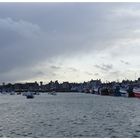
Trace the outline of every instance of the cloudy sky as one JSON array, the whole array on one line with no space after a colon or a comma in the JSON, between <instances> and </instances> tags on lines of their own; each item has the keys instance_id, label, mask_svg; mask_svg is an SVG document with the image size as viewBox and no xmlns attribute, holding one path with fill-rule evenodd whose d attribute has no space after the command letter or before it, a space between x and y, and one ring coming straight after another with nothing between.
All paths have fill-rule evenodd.
<instances>
[{"instance_id":1,"label":"cloudy sky","mask_svg":"<svg viewBox=\"0 0 140 140\"><path fill-rule=\"evenodd\" d=\"M128 79L134 79L140 76L140 22L140 3L0 3L0 82L13 82L36 81L42 81L46 82L53 80L76 82L80 82L87 81L91 79L102 79L102 81L106 81Z\"/></svg>"}]
</instances>

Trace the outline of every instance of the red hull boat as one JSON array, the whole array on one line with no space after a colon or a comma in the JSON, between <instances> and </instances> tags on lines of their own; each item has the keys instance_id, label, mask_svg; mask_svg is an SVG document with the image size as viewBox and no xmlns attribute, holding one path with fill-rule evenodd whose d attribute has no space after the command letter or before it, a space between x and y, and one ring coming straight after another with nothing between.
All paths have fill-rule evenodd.
<instances>
[{"instance_id":1,"label":"red hull boat","mask_svg":"<svg viewBox=\"0 0 140 140\"><path fill-rule=\"evenodd\" d=\"M133 88L133 92L135 96L135 97L140 98L140 88L135 88L134 90Z\"/></svg>"}]
</instances>

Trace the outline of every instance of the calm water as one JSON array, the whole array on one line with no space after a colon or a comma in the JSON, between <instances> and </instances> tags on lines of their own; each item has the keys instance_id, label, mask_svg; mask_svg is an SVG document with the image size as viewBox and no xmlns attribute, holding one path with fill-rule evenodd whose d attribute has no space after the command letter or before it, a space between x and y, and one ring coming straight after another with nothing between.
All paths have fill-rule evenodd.
<instances>
[{"instance_id":1,"label":"calm water","mask_svg":"<svg viewBox=\"0 0 140 140\"><path fill-rule=\"evenodd\" d=\"M0 137L101 137L99 138L106 137L140 137L140 99L134 98L112 97L94 95L79 93L60 93L56 96L41 93L43 94L37 96L33 99L27 99L23 96L17 95L0 95Z\"/></svg>"}]
</instances>

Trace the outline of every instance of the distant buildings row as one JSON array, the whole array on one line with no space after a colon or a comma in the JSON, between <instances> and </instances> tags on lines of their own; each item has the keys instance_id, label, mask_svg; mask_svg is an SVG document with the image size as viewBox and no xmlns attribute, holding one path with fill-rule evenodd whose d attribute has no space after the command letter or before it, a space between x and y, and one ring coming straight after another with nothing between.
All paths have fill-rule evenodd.
<instances>
[{"instance_id":1,"label":"distant buildings row","mask_svg":"<svg viewBox=\"0 0 140 140\"><path fill-rule=\"evenodd\" d=\"M25 83L13 83L15 84L7 83L9 84L4 83L1 85L0 86L0 92L9 92L14 91L16 92L21 91L19 92L26 91L36 91L47 92L51 91L62 92L85 92L89 90L93 89L100 86L112 86L119 85L123 87L128 85L139 86L140 86L140 78L137 79L139 80L132 81L128 80L124 80L121 82L112 82L102 83L100 79L95 80L91 80L87 82L79 83L72 83L66 82L60 83L57 81L51 81L47 84L43 84L43 82L37 83L39 82Z\"/></svg>"}]
</instances>

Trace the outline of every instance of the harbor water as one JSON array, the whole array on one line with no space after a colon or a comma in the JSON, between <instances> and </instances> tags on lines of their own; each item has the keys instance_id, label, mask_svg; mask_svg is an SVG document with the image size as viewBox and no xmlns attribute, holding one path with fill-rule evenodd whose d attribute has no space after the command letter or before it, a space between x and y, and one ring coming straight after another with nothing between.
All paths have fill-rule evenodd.
<instances>
[{"instance_id":1,"label":"harbor water","mask_svg":"<svg viewBox=\"0 0 140 140\"><path fill-rule=\"evenodd\" d=\"M46 138L50 137L54 138L65 137L71 138L76 137L80 138L83 137L99 138L110 137L117 137L122 138L126 137L129 138L140 137L140 99L134 98L103 96L80 93L59 93L55 96L44 93L39 94L41 95L36 95L34 99L26 99L26 97L21 95L0 95L0 137L15 137L13 138L22 137L46 137Z\"/></svg>"}]
</instances>

